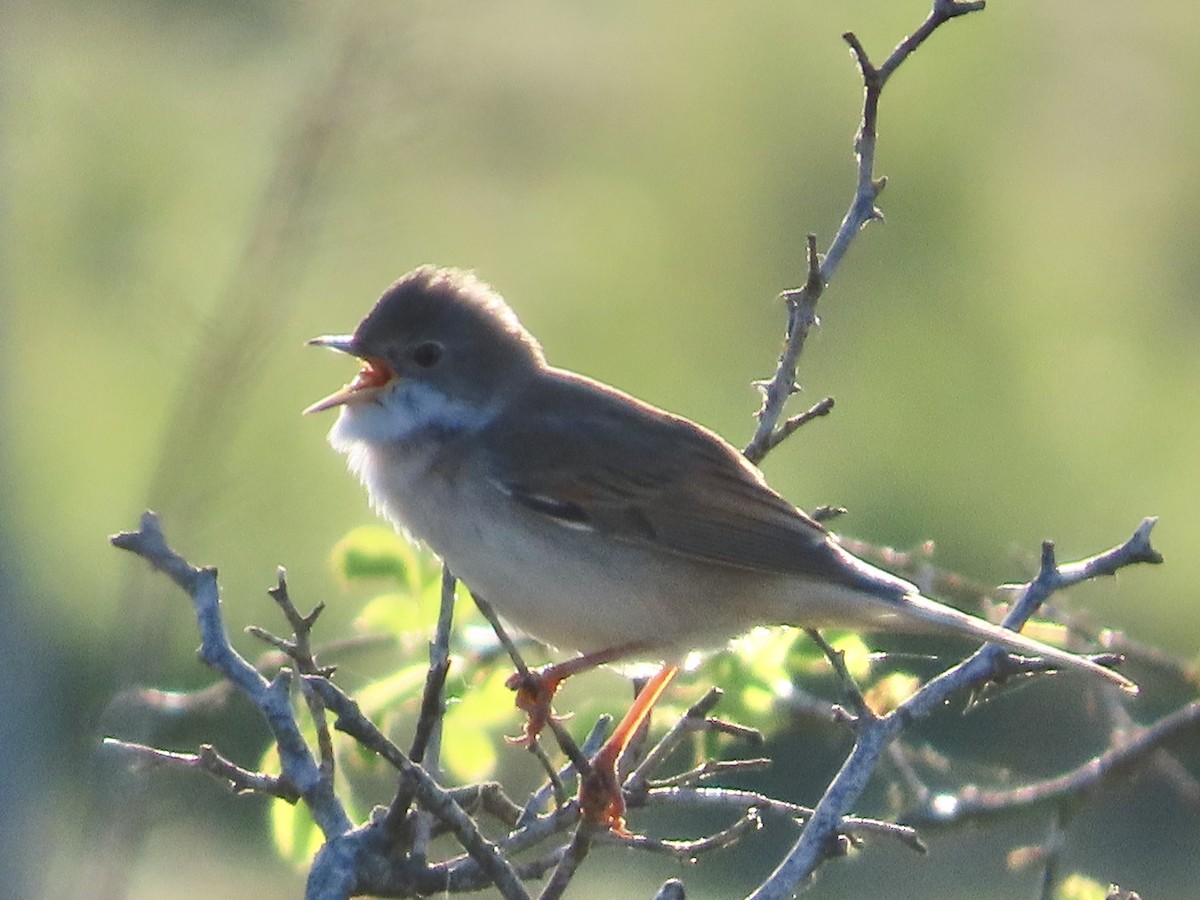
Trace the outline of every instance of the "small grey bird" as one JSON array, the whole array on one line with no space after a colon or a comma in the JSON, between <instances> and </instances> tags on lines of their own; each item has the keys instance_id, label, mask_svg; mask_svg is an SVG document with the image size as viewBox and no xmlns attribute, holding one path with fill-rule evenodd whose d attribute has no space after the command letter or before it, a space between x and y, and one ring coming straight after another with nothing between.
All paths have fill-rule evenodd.
<instances>
[{"instance_id":1,"label":"small grey bird","mask_svg":"<svg viewBox=\"0 0 1200 900\"><path fill-rule=\"evenodd\" d=\"M342 409L328 437L366 487L373 506L398 528L429 546L459 577L514 625L555 647L581 652L586 660L677 660L692 649L717 647L757 625L787 625L956 635L1046 659L1060 668L1081 670L1136 692L1133 682L1095 662L1013 632L924 597L914 585L850 555L827 530L769 487L758 470L716 433L594 380L548 365L541 348L498 294L468 272L423 266L391 285L352 335L319 337L310 342L359 357L362 369L350 384L306 410Z\"/></svg>"}]
</instances>

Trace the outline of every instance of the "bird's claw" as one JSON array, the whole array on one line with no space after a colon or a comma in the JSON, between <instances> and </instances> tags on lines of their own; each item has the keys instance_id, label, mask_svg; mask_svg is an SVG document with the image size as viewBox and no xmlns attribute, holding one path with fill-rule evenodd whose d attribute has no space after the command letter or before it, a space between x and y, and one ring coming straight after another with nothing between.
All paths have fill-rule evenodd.
<instances>
[{"instance_id":1,"label":"bird's claw","mask_svg":"<svg viewBox=\"0 0 1200 900\"><path fill-rule=\"evenodd\" d=\"M560 722L569 717L562 717L554 715L551 704L554 696L565 677L555 673L552 665L544 669L513 673L505 682L506 687L516 692L515 705L527 714L527 719L521 736L506 736L505 740L510 743L528 748L534 743L542 730L552 722Z\"/></svg>"},{"instance_id":2,"label":"bird's claw","mask_svg":"<svg viewBox=\"0 0 1200 900\"><path fill-rule=\"evenodd\" d=\"M620 838L629 838L634 835L627 829L624 816L626 809L623 793L616 774L615 765L594 764L590 772L580 780L578 801L581 817L596 826L607 828Z\"/></svg>"}]
</instances>

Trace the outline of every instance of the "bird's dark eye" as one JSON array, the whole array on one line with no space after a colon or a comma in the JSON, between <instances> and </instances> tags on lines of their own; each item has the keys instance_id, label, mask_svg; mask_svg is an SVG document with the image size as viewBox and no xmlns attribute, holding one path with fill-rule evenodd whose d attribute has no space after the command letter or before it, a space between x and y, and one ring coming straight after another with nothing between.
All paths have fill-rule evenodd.
<instances>
[{"instance_id":1,"label":"bird's dark eye","mask_svg":"<svg viewBox=\"0 0 1200 900\"><path fill-rule=\"evenodd\" d=\"M429 368L437 364L441 359L443 352L443 348L442 344L436 341L427 341L416 346L413 351L412 356L414 362L419 366L423 368Z\"/></svg>"}]
</instances>

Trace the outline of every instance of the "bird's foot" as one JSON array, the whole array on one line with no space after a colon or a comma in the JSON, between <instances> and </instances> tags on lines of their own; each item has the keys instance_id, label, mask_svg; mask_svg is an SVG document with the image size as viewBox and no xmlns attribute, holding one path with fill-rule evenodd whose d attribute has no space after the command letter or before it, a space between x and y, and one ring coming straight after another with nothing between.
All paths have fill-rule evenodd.
<instances>
[{"instance_id":1,"label":"bird's foot","mask_svg":"<svg viewBox=\"0 0 1200 900\"><path fill-rule=\"evenodd\" d=\"M623 658L638 648L637 644L627 644L581 655L565 661L540 668L515 672L506 681L506 687L516 692L516 706L527 714L527 721L521 736L507 738L508 742L527 747L531 746L543 729L552 721L562 721L563 717L555 716L551 706L554 696L562 682L571 676Z\"/></svg>"},{"instance_id":2,"label":"bird's foot","mask_svg":"<svg viewBox=\"0 0 1200 900\"><path fill-rule=\"evenodd\" d=\"M627 829L624 816L626 809L623 793L615 768L615 760L606 766L598 762L599 753L593 758L591 771L580 782L578 801L581 816L587 821L610 830L619 837L625 838L632 837L632 833Z\"/></svg>"},{"instance_id":3,"label":"bird's foot","mask_svg":"<svg viewBox=\"0 0 1200 900\"><path fill-rule=\"evenodd\" d=\"M564 717L555 716L551 705L556 692L569 673L559 671L560 667L552 665L539 669L513 673L506 681L506 687L516 692L515 705L525 713L527 718L521 735L505 737L507 742L528 748L533 744L542 730L552 721L562 721Z\"/></svg>"},{"instance_id":4,"label":"bird's foot","mask_svg":"<svg viewBox=\"0 0 1200 900\"><path fill-rule=\"evenodd\" d=\"M625 825L624 815L626 808L620 781L617 774L617 764L632 739L647 719L653 707L677 673L678 667L670 665L663 667L644 687L611 736L590 760L590 770L581 778L578 800L582 818L597 825L609 828L613 833L623 838L632 836Z\"/></svg>"}]
</instances>

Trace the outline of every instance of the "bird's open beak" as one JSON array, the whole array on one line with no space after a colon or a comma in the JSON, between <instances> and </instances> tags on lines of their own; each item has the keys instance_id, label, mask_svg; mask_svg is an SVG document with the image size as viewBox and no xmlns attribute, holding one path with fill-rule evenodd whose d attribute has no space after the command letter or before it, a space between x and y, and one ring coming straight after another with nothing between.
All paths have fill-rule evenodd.
<instances>
[{"instance_id":1,"label":"bird's open beak","mask_svg":"<svg viewBox=\"0 0 1200 900\"><path fill-rule=\"evenodd\" d=\"M336 406L359 403L371 398L395 377L395 373L385 361L377 358L363 356L352 335L331 335L314 338L307 342L309 346L321 346L358 357L361 362L361 369L352 381L342 388L310 406L303 411L305 415L322 411Z\"/></svg>"}]
</instances>

